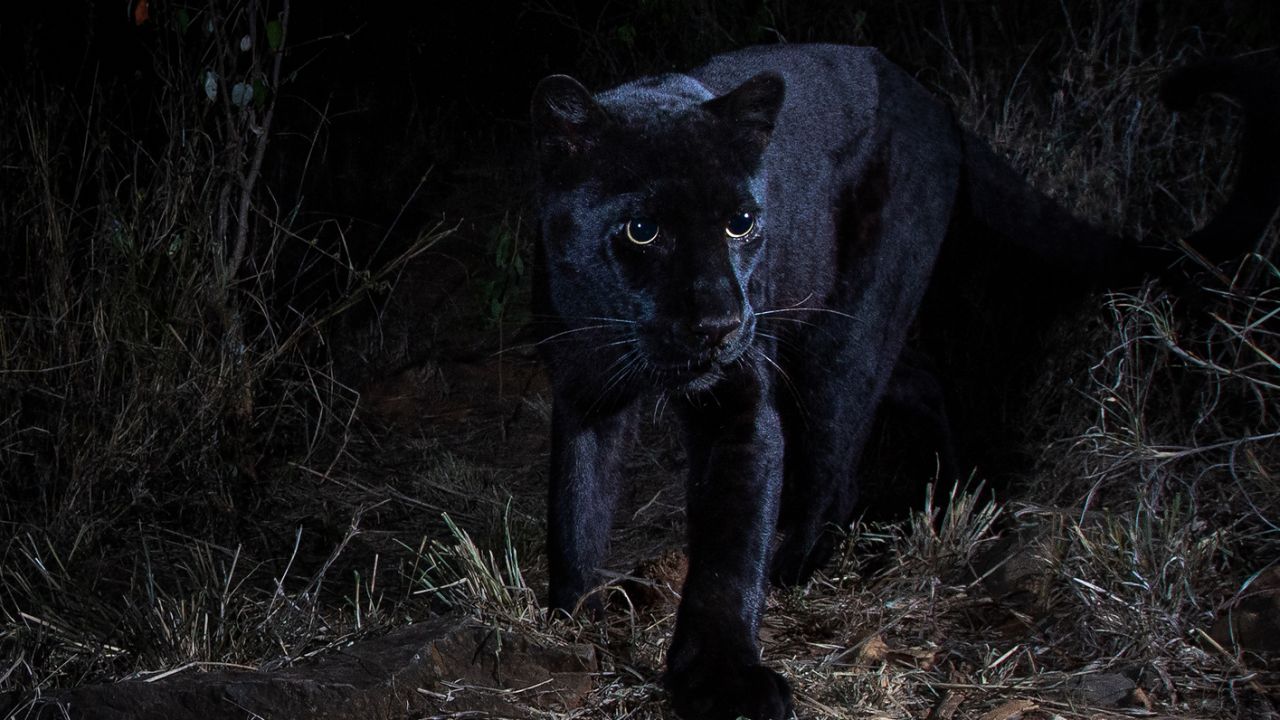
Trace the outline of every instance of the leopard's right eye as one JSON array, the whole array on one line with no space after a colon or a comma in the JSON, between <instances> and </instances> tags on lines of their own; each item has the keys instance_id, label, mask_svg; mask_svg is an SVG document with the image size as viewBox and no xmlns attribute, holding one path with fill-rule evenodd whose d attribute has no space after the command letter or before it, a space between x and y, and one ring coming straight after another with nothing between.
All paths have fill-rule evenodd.
<instances>
[{"instance_id":1,"label":"leopard's right eye","mask_svg":"<svg viewBox=\"0 0 1280 720\"><path fill-rule=\"evenodd\" d=\"M647 245L653 242L657 238L659 231L659 226L653 221L646 219L634 219L627 222L625 230L628 239L633 243L639 245Z\"/></svg>"},{"instance_id":2,"label":"leopard's right eye","mask_svg":"<svg viewBox=\"0 0 1280 720\"><path fill-rule=\"evenodd\" d=\"M755 218L753 214L743 211L731 217L726 224L725 228L725 232L727 236L733 239L741 239L748 235L755 227Z\"/></svg>"}]
</instances>

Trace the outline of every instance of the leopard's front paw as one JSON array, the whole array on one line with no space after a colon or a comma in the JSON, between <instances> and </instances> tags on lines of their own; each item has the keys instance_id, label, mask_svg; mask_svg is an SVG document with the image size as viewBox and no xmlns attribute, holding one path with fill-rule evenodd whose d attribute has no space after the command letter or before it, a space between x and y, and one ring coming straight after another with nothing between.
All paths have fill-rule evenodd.
<instances>
[{"instance_id":1,"label":"leopard's front paw","mask_svg":"<svg viewBox=\"0 0 1280 720\"><path fill-rule=\"evenodd\" d=\"M694 670L678 673L667 672L666 686L677 714L686 720L735 720L746 717L752 720L787 720L793 717L793 704L790 686L779 673L760 665L714 667L704 665Z\"/></svg>"}]
</instances>

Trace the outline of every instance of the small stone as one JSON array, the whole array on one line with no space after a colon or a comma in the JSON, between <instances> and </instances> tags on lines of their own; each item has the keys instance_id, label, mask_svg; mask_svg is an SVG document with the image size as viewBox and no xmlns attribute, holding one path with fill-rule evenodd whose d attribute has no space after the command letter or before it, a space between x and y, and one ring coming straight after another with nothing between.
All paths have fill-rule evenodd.
<instances>
[{"instance_id":1,"label":"small stone","mask_svg":"<svg viewBox=\"0 0 1280 720\"><path fill-rule=\"evenodd\" d=\"M1236 600L1223 610L1210 631L1211 638L1222 647L1231 650L1237 649L1262 655L1280 655L1280 567L1274 567L1255 578Z\"/></svg>"},{"instance_id":2,"label":"small stone","mask_svg":"<svg viewBox=\"0 0 1280 720\"><path fill-rule=\"evenodd\" d=\"M1067 684L1067 694L1077 701L1089 705L1103 707L1114 707L1128 702L1137 687L1131 679L1119 673L1094 673L1073 677Z\"/></svg>"}]
</instances>

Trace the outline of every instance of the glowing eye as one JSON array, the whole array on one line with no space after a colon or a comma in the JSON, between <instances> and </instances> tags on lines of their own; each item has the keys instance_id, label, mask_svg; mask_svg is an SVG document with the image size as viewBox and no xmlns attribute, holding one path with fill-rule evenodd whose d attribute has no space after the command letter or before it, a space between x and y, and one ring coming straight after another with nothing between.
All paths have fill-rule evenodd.
<instances>
[{"instance_id":1,"label":"glowing eye","mask_svg":"<svg viewBox=\"0 0 1280 720\"><path fill-rule=\"evenodd\" d=\"M659 227L655 222L645 219L637 219L628 221L626 228L626 235L631 242L640 245L646 245L651 243L657 238L659 231Z\"/></svg>"},{"instance_id":2,"label":"glowing eye","mask_svg":"<svg viewBox=\"0 0 1280 720\"><path fill-rule=\"evenodd\" d=\"M750 233L755 227L755 218L750 212L742 212L731 217L725 227L726 234L731 238L738 239L743 237Z\"/></svg>"}]
</instances>

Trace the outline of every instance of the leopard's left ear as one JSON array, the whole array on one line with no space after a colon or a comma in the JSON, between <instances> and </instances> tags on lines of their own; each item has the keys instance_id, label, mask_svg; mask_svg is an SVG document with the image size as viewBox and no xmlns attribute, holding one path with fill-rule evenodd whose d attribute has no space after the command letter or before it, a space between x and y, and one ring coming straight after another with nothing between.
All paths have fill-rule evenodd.
<instances>
[{"instance_id":1,"label":"leopard's left ear","mask_svg":"<svg viewBox=\"0 0 1280 720\"><path fill-rule=\"evenodd\" d=\"M731 91L704 103L703 107L711 113L737 126L742 131L744 139L760 151L767 145L785 96L785 82L781 76L772 72L763 72L752 77Z\"/></svg>"}]
</instances>

